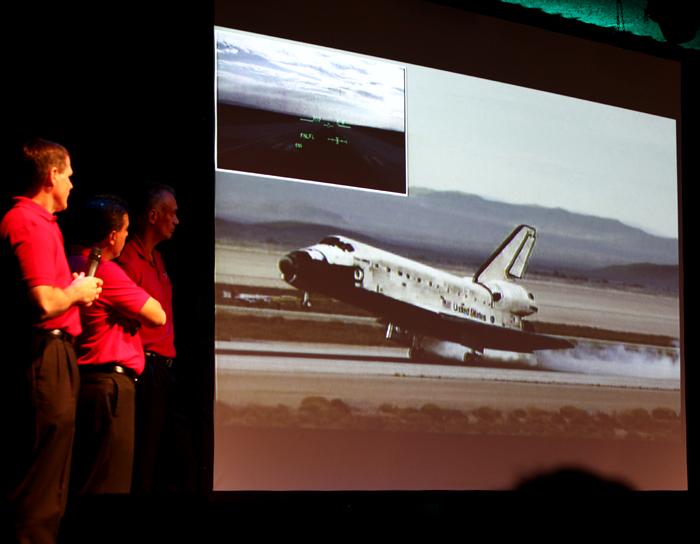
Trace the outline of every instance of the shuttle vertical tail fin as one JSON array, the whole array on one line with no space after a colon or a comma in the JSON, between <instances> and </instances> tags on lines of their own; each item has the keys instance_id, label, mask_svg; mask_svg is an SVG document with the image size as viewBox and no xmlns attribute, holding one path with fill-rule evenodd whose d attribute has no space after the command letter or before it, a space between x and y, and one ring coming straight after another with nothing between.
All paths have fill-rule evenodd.
<instances>
[{"instance_id":1,"label":"shuttle vertical tail fin","mask_svg":"<svg viewBox=\"0 0 700 544\"><path fill-rule=\"evenodd\" d=\"M474 281L483 284L488 281L499 280L520 279L524 276L529 258L534 247L536 236L535 228L525 225L517 226L513 231L476 272L474 276Z\"/></svg>"}]
</instances>

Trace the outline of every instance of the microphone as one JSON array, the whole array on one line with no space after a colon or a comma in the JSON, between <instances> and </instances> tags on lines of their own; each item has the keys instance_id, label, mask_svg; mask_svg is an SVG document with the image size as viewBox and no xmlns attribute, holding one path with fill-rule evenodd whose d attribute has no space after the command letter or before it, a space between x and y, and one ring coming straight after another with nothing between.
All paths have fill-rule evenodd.
<instances>
[{"instance_id":1,"label":"microphone","mask_svg":"<svg viewBox=\"0 0 700 544\"><path fill-rule=\"evenodd\" d=\"M95 275L97 267L100 262L102 255L102 253L100 249L94 246L91 250L87 260L87 269L86 276L90 277Z\"/></svg>"}]
</instances>

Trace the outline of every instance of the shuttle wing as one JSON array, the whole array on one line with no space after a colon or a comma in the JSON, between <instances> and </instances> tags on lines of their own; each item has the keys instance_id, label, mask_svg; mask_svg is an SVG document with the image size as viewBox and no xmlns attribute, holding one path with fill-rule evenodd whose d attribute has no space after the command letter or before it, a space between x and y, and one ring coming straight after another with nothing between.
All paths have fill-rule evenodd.
<instances>
[{"instance_id":1,"label":"shuttle wing","mask_svg":"<svg viewBox=\"0 0 700 544\"><path fill-rule=\"evenodd\" d=\"M475 322L468 322L450 315L440 314L440 318L443 322L452 324L459 329L455 331L455 336L460 338L457 342L472 346L478 346L482 349L491 349L529 353L540 350L561 349L573 348L574 346L571 342L565 339L527 331L502 327Z\"/></svg>"},{"instance_id":2,"label":"shuttle wing","mask_svg":"<svg viewBox=\"0 0 700 544\"><path fill-rule=\"evenodd\" d=\"M559 349L567 349L575 346L569 341L562 338L470 320L404 303L395 303L390 306L384 306L377 314L406 330L459 343L481 351L488 349L529 353L540 350Z\"/></svg>"},{"instance_id":3,"label":"shuttle wing","mask_svg":"<svg viewBox=\"0 0 700 544\"><path fill-rule=\"evenodd\" d=\"M394 323L403 329L416 333L455 342L479 350L490 349L528 353L540 350L559 349L566 349L574 347L573 343L562 338L475 321L435 311L400 301L378 301L373 312L384 320Z\"/></svg>"}]
</instances>

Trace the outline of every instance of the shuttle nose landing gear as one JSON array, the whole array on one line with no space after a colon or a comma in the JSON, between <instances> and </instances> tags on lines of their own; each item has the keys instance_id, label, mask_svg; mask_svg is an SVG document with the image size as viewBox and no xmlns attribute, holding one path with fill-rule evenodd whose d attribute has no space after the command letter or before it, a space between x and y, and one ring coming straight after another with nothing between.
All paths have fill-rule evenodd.
<instances>
[{"instance_id":1,"label":"shuttle nose landing gear","mask_svg":"<svg viewBox=\"0 0 700 544\"><path fill-rule=\"evenodd\" d=\"M307 291L304 291L303 296L301 303L301 307L304 309L310 309L312 306L311 297L311 293Z\"/></svg>"}]
</instances>

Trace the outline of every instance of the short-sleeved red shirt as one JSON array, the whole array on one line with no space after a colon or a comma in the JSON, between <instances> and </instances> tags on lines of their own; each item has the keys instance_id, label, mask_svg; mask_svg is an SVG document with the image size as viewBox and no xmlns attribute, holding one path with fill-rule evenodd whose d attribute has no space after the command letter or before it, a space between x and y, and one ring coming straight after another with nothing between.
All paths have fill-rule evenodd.
<instances>
[{"instance_id":1,"label":"short-sleeved red shirt","mask_svg":"<svg viewBox=\"0 0 700 544\"><path fill-rule=\"evenodd\" d=\"M15 197L13 206L0 222L0 236L11 248L17 261L21 278L28 291L37 286L48 286L64 289L70 285L73 280L65 253L63 237L53 214L27 197ZM69 334L76 336L81 333L81 324L78 307L73 306L61 315L49 319L34 323L35 327L47 330L60 329Z\"/></svg>"},{"instance_id":2,"label":"short-sleeved red shirt","mask_svg":"<svg viewBox=\"0 0 700 544\"><path fill-rule=\"evenodd\" d=\"M117 362L139 374L144 370L144 355L139 332L130 332L131 328L125 318L132 320L136 318L149 297L148 293L134 283L118 265L110 260L99 264L95 275L103 280L102 291L98 299L92 305L79 308L84 332L78 337L76 344L79 365L100 364ZM84 272L89 248L80 255L72 256L68 259L74 272Z\"/></svg>"},{"instance_id":3,"label":"short-sleeved red shirt","mask_svg":"<svg viewBox=\"0 0 700 544\"><path fill-rule=\"evenodd\" d=\"M157 250L153 249L153 260L149 259L145 253L141 240L136 236L131 236L117 261L130 277L152 297L160 303L166 315L166 324L158 327L143 327L140 333L144 349L166 357L175 357L173 309L172 298L172 286L160 254Z\"/></svg>"}]
</instances>

